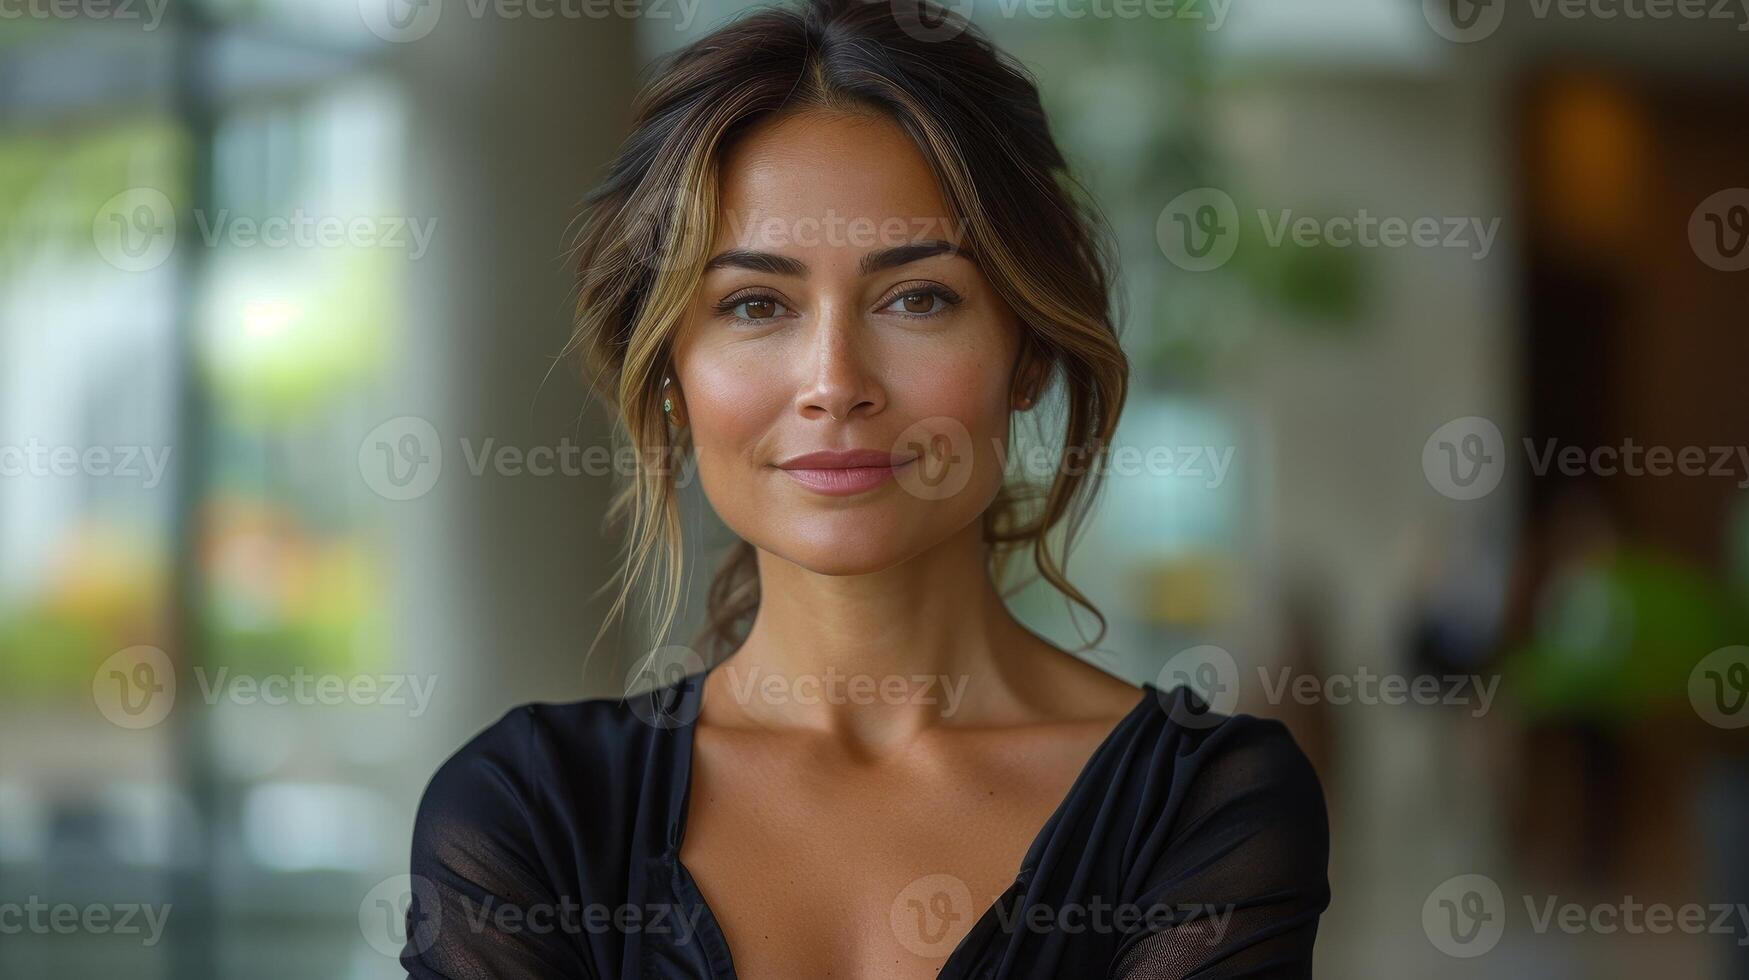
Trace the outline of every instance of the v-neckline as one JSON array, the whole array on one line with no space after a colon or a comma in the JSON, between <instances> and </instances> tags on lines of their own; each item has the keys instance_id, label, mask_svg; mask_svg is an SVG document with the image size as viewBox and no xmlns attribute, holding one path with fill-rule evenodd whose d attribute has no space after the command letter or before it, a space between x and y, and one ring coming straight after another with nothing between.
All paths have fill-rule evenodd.
<instances>
[{"instance_id":1,"label":"v-neckline","mask_svg":"<svg viewBox=\"0 0 1749 980\"><path fill-rule=\"evenodd\" d=\"M681 679L680 697L674 707L683 722L679 725L677 766L679 787L667 833L667 861L672 878L697 914L696 939L700 933L720 955L712 957L713 980L739 980L728 941L712 908L680 856L685 837L692 790L697 721L702 710L704 683L715 666ZM1008 901L1016 888L1026 885L1063 814L1119 738L1150 703L1159 704L1161 693L1152 683L1143 682L1136 704L1112 727L1082 765L1062 798L1032 839L1011 882L980 915L943 962L935 980L956 980L967 975L970 966L962 961L973 943L994 927L1001 906ZM719 958L722 974L717 974Z\"/></svg>"}]
</instances>

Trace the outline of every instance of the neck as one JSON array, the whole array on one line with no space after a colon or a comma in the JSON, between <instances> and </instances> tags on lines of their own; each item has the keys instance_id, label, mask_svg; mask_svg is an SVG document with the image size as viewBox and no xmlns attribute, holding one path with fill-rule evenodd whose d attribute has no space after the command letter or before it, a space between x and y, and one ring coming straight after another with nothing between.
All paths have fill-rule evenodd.
<instances>
[{"instance_id":1,"label":"neck","mask_svg":"<svg viewBox=\"0 0 1749 980\"><path fill-rule=\"evenodd\" d=\"M725 713L765 726L799 727L873 743L900 740L967 711L984 712L1014 695L1023 657L1036 653L1041 641L1012 618L992 580L980 527L974 521L964 531L924 554L882 571L850 576L821 575L762 550L758 555L761 590L760 606L745 642L713 672L712 680L731 702Z\"/></svg>"}]
</instances>

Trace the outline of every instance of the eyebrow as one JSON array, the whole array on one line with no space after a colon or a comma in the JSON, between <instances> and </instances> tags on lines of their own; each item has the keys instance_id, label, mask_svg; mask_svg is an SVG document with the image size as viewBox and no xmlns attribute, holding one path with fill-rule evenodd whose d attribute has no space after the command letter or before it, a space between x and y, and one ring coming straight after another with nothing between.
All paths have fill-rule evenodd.
<instances>
[{"instance_id":1,"label":"eyebrow","mask_svg":"<svg viewBox=\"0 0 1749 980\"><path fill-rule=\"evenodd\" d=\"M877 250L865 254L859 264L859 275L867 275L938 255L953 255L976 261L969 250L944 240L935 239L914 242ZM739 268L771 274L801 277L806 275L808 266L799 260L770 252L739 248L726 250L712 257L705 266L705 272L720 268Z\"/></svg>"}]
</instances>

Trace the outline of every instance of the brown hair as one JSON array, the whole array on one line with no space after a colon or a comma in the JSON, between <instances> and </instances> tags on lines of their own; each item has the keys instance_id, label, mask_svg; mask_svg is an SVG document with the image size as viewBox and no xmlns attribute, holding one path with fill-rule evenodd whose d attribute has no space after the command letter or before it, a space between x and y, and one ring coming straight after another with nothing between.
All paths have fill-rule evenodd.
<instances>
[{"instance_id":1,"label":"brown hair","mask_svg":"<svg viewBox=\"0 0 1749 980\"><path fill-rule=\"evenodd\" d=\"M1076 467L1059 466L1049 486L1005 484L982 519L998 583L1014 553L1030 546L1038 574L1100 621L1096 645L1106 630L1105 617L1067 580L1049 535L1061 528L1065 557L1097 495L1099 466L1127 395L1128 360L1119 344L1109 278L1113 260L1108 231L1068 169L1050 131L1033 78L967 22L922 0L810 0L798 8L757 8L655 63L634 104L632 131L599 186L588 195L579 245L577 326L567 352L581 351L592 388L622 423L638 469L614 500L606 519L629 521L619 595L601 629L624 612L631 589L647 576L661 582L655 640L662 643L680 606L683 553L673 465L688 450L689 431L672 432L660 406L662 380L671 375L670 348L714 240L718 167L726 147L750 126L781 113L817 110L883 113L905 129L928 161L986 276L1022 323L1021 365L1040 360L1063 382L1061 446ZM742 540L732 547L711 583L706 624L694 643L730 651L740 644L760 597L754 546Z\"/></svg>"}]
</instances>

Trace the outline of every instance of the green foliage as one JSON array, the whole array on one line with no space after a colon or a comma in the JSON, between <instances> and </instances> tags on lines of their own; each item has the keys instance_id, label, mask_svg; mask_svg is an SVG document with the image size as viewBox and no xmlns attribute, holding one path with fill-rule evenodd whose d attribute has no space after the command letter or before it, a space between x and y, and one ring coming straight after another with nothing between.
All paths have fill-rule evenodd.
<instances>
[{"instance_id":1,"label":"green foliage","mask_svg":"<svg viewBox=\"0 0 1749 980\"><path fill-rule=\"evenodd\" d=\"M1605 722L1620 722L1686 702L1689 677L1697 663L1714 650L1741 641L1748 623L1727 592L1696 570L1655 553L1634 549L1606 561L1579 567L1552 581L1542 598L1536 630L1528 642L1505 657L1506 686L1532 715L1583 717Z\"/></svg>"},{"instance_id":2,"label":"green foliage","mask_svg":"<svg viewBox=\"0 0 1749 980\"><path fill-rule=\"evenodd\" d=\"M49 252L83 255L97 261L92 225L105 203L119 191L131 187L155 187L181 206L189 199L184 178L189 151L185 133L167 118L145 116L98 128L11 134L0 138L0 230L0 272L20 260Z\"/></svg>"}]
</instances>

